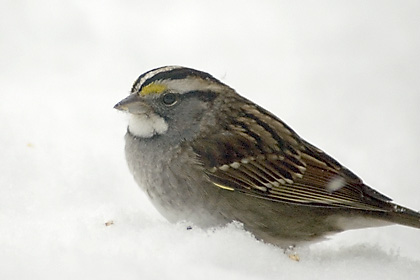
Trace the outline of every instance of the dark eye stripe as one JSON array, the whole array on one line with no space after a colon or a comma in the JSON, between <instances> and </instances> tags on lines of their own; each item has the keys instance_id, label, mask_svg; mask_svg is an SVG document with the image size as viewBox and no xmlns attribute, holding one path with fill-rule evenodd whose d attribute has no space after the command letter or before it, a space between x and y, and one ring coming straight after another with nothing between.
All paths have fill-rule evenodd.
<instances>
[{"instance_id":1,"label":"dark eye stripe","mask_svg":"<svg viewBox=\"0 0 420 280\"><path fill-rule=\"evenodd\" d=\"M211 101L215 99L217 95L217 93L210 91L190 91L192 92L187 92L183 94L182 93L182 97L188 98L193 97L199 98L200 100L207 101Z\"/></svg>"}]
</instances>

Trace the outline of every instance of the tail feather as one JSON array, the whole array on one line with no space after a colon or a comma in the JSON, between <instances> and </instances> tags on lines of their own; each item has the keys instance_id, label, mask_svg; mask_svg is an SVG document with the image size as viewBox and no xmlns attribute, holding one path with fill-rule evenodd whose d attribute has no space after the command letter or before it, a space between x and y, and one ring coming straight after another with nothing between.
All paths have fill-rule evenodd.
<instances>
[{"instance_id":1,"label":"tail feather","mask_svg":"<svg viewBox=\"0 0 420 280\"><path fill-rule=\"evenodd\" d=\"M420 212L414 211L410 209L396 204L392 204L392 211L390 212L388 217L390 221L394 223L411 227L418 228L420 229Z\"/></svg>"}]
</instances>

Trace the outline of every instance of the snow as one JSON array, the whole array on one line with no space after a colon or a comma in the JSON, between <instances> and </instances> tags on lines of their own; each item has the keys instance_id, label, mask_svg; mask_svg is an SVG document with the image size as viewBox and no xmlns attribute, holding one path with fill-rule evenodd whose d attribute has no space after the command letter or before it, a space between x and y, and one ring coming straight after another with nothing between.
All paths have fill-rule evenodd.
<instances>
[{"instance_id":1,"label":"snow","mask_svg":"<svg viewBox=\"0 0 420 280\"><path fill-rule=\"evenodd\" d=\"M182 65L209 72L280 117L306 139L326 151L360 176L371 186L410 208L420 209L418 167L420 131L420 34L419 1L250 1L241 5L234 1L4 1L0 14L0 92L0 279L333 279L417 279L420 274L420 230L399 226L350 231L332 237L328 240L298 249L300 262L291 261L279 248L257 241L236 223L215 230L187 229L188 223L170 224L159 215L135 183L128 171L123 154L123 141L127 120L123 114L113 109L114 105L128 94L133 81L145 71L164 65Z\"/></svg>"}]
</instances>

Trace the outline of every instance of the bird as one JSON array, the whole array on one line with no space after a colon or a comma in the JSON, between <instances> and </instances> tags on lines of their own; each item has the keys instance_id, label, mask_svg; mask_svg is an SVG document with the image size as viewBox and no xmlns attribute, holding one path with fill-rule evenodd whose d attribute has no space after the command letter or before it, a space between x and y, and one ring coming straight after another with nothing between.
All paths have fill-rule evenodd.
<instances>
[{"instance_id":1,"label":"bird","mask_svg":"<svg viewBox=\"0 0 420 280\"><path fill-rule=\"evenodd\" d=\"M187 221L200 228L211 228L221 226L235 221L240 223L259 240L284 248L324 240L333 234L347 230L396 224L420 229L420 213L394 203L391 199L365 184L360 178L326 153L303 139L291 128L275 115L239 94L232 88L205 72L181 66L164 66L149 71L139 76L134 83L128 96L113 107L128 114L128 124L125 136L125 154L128 167L136 182L147 195L158 211L170 222Z\"/></svg>"}]
</instances>

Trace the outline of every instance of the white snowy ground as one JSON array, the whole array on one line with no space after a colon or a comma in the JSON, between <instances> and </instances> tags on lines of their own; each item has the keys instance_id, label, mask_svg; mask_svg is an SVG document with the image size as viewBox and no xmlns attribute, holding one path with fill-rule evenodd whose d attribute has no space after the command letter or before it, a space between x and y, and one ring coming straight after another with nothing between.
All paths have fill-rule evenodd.
<instances>
[{"instance_id":1,"label":"white snowy ground","mask_svg":"<svg viewBox=\"0 0 420 280\"><path fill-rule=\"evenodd\" d=\"M409 208L420 209L419 145L420 131L420 1L83 1L1 1L0 18L0 279L335 279L420 279L420 230L397 226L348 232L334 236L330 240L299 249L301 262L292 261L278 248L257 241L235 224L211 232L197 229L186 231L186 224L174 225L164 221L133 181L127 169L123 155L124 115L114 110L113 105L128 94L131 85L138 75L154 67L170 64L184 65L207 71L282 118L302 136L329 153L362 177L370 185ZM106 221L113 221L113 225L105 226Z\"/></svg>"}]
</instances>

